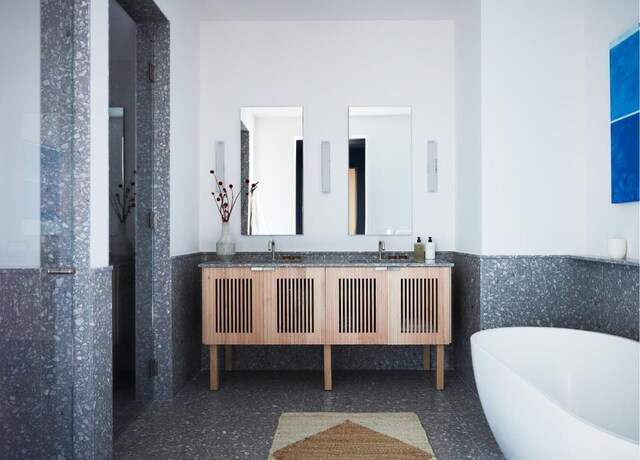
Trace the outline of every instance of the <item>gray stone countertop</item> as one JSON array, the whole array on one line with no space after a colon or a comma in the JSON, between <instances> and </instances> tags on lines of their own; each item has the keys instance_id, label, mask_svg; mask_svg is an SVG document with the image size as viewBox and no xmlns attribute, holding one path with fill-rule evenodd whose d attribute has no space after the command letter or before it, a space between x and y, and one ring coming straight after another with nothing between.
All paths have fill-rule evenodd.
<instances>
[{"instance_id":1,"label":"gray stone countertop","mask_svg":"<svg viewBox=\"0 0 640 460\"><path fill-rule=\"evenodd\" d=\"M267 252L245 252L237 254L228 260L219 259L215 254L209 254L210 261L201 263L198 267L249 267L253 266L270 267L308 267L313 266L332 267L357 266L368 267L453 267L453 262L438 257L432 262L417 262L413 260L413 252L383 252L383 259L379 261L378 252L276 252L276 259L272 260L271 254Z\"/></svg>"}]
</instances>

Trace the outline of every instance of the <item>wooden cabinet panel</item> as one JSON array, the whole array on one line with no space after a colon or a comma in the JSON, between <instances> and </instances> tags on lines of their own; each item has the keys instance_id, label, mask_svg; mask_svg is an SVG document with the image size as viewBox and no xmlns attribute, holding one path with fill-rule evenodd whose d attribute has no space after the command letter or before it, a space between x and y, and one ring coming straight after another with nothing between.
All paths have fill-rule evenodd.
<instances>
[{"instance_id":1,"label":"wooden cabinet panel","mask_svg":"<svg viewBox=\"0 0 640 460\"><path fill-rule=\"evenodd\" d=\"M300 268L277 268L272 271L263 271L264 300L265 344L324 344L325 300L325 269L321 267L302 267Z\"/></svg>"},{"instance_id":2,"label":"wooden cabinet panel","mask_svg":"<svg viewBox=\"0 0 640 460\"><path fill-rule=\"evenodd\" d=\"M389 344L449 344L451 339L450 280L450 268L437 267L413 267L388 270L388 288Z\"/></svg>"},{"instance_id":3,"label":"wooden cabinet panel","mask_svg":"<svg viewBox=\"0 0 640 460\"><path fill-rule=\"evenodd\" d=\"M383 344L387 342L387 293L386 272L375 268L351 267L326 268L326 307L327 311L326 320L326 344Z\"/></svg>"},{"instance_id":4,"label":"wooden cabinet panel","mask_svg":"<svg viewBox=\"0 0 640 460\"><path fill-rule=\"evenodd\" d=\"M263 322L262 318L263 302L263 276L261 271L254 271L249 268L204 268L202 276L203 294L203 344L258 344L263 343Z\"/></svg>"}]
</instances>

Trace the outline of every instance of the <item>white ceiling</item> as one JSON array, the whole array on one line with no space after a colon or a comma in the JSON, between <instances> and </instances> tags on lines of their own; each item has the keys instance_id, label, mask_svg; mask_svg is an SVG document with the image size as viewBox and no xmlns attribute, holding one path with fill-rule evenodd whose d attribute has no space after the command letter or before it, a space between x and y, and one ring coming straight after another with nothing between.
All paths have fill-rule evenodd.
<instances>
[{"instance_id":1,"label":"white ceiling","mask_svg":"<svg viewBox=\"0 0 640 460\"><path fill-rule=\"evenodd\" d=\"M202 0L202 11L201 20L206 21L323 21L346 20L430 20L453 19L456 0Z\"/></svg>"}]
</instances>

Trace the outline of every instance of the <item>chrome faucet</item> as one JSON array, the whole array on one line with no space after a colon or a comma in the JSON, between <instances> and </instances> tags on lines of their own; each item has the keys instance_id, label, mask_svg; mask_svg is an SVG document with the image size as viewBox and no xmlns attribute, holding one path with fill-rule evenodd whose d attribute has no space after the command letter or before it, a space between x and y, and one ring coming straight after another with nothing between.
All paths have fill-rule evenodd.
<instances>
[{"instance_id":1,"label":"chrome faucet","mask_svg":"<svg viewBox=\"0 0 640 460\"><path fill-rule=\"evenodd\" d=\"M382 253L385 249L385 244L383 240L379 240L378 245L378 250L379 260L382 260Z\"/></svg>"},{"instance_id":2,"label":"chrome faucet","mask_svg":"<svg viewBox=\"0 0 640 460\"><path fill-rule=\"evenodd\" d=\"M272 259L273 260L275 260L275 241L273 240L269 240L268 243L268 250L271 251Z\"/></svg>"}]
</instances>

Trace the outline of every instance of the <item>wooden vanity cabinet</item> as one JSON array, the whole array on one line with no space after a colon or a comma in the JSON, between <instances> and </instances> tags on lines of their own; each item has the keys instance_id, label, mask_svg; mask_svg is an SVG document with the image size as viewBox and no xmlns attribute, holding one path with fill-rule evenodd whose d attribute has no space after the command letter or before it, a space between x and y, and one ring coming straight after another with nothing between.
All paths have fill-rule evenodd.
<instances>
[{"instance_id":1,"label":"wooden vanity cabinet","mask_svg":"<svg viewBox=\"0 0 640 460\"><path fill-rule=\"evenodd\" d=\"M325 389L331 390L331 345L400 344L424 345L424 369L430 369L430 345L436 345L436 389L444 389L444 345L451 343L451 268L447 266L381 267L344 267L207 267L203 268L203 343L210 346L211 390L218 389L218 345L226 345L226 369L231 370L231 346L244 344L263 345L275 344L324 345Z\"/></svg>"}]
</instances>

